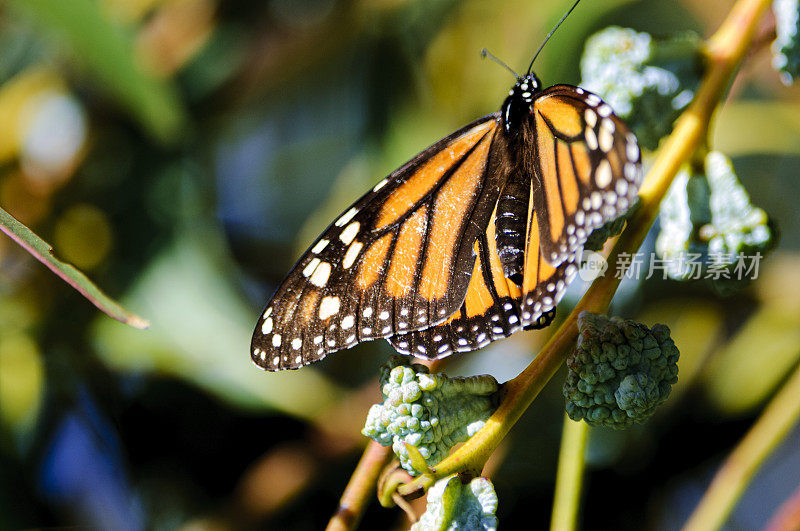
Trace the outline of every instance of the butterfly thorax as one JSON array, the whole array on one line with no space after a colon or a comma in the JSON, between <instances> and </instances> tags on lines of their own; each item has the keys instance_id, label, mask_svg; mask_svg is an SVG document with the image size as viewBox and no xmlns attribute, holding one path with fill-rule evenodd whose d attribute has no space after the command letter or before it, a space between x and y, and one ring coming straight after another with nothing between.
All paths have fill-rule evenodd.
<instances>
[{"instance_id":1,"label":"butterfly thorax","mask_svg":"<svg viewBox=\"0 0 800 531\"><path fill-rule=\"evenodd\" d=\"M505 133L510 136L517 134L520 130L520 126L530 113L530 107L537 95L542 89L542 83L534 73L530 73L519 79L509 92L509 96L505 100L501 108L501 119Z\"/></svg>"}]
</instances>

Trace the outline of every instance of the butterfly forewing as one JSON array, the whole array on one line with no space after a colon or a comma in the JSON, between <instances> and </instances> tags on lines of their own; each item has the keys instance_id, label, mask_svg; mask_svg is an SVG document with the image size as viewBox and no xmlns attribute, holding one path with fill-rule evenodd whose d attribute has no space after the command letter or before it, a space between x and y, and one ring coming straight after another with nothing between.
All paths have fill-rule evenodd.
<instances>
[{"instance_id":1,"label":"butterfly forewing","mask_svg":"<svg viewBox=\"0 0 800 531\"><path fill-rule=\"evenodd\" d=\"M268 370L291 369L319 360L327 354L363 341L425 328L448 319L463 302L474 264L473 243L486 228L503 179L489 156L498 125L497 115L489 115L435 144L379 183L334 222L301 258L277 291L259 319L251 344L251 355L256 364Z\"/></svg>"},{"instance_id":2,"label":"butterfly forewing","mask_svg":"<svg viewBox=\"0 0 800 531\"><path fill-rule=\"evenodd\" d=\"M547 261L555 266L572 256L582 247L591 231L626 212L634 200L641 178L640 153L636 139L626 126L600 98L579 88L566 85L556 85L545 90L535 100L531 109L531 126L534 131L534 144L526 155L533 158L530 165L534 170L534 185L533 204L540 230L539 244Z\"/></svg>"}]
</instances>

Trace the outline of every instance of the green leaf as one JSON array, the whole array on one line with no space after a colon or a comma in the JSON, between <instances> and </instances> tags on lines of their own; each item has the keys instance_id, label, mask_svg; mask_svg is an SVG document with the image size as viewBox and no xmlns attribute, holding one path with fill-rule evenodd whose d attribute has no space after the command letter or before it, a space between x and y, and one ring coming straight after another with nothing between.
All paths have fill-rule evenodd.
<instances>
[{"instance_id":1,"label":"green leaf","mask_svg":"<svg viewBox=\"0 0 800 531\"><path fill-rule=\"evenodd\" d=\"M56 38L59 44L64 45L73 58L80 63L101 83L104 90L140 122L145 129L158 140L168 142L176 139L185 122L185 112L174 87L170 82L155 77L142 70L136 62L132 31L111 21L102 10L99 2L91 0L5 0L6 4L23 16L31 20L43 30Z\"/></svg>"},{"instance_id":2,"label":"green leaf","mask_svg":"<svg viewBox=\"0 0 800 531\"><path fill-rule=\"evenodd\" d=\"M27 227L0 207L0 229L4 232L90 301L102 311L114 319L139 329L144 329L149 326L149 322L135 314L131 313L105 294L80 271L73 266L57 259L53 254L53 248Z\"/></svg>"}]
</instances>

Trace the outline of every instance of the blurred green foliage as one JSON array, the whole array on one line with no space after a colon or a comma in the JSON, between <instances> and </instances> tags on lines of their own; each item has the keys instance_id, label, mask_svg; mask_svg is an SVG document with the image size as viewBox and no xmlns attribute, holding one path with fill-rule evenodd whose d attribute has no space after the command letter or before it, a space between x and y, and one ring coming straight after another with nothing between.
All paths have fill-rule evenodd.
<instances>
[{"instance_id":1,"label":"blurred green foliage","mask_svg":"<svg viewBox=\"0 0 800 531\"><path fill-rule=\"evenodd\" d=\"M152 320L152 329L138 332L108 319L8 240L0 238L0 528L64 526L170 529L190 524L203 528L317 529L326 523L365 440L358 432L377 397L377 370L393 350L384 342L367 343L295 373L264 374L250 363L247 344L260 309L305 245L348 203L424 147L476 117L497 110L514 79L478 54L483 46L522 71L539 42L571 1L284 0L219 2L214 0L5 0L0 7L0 205L47 240L126 306ZM754 53L718 115L711 145L730 156L749 196L783 228L781 242L750 287L725 300L698 283L679 284L658 278L624 284L613 313L668 325L681 352L680 379L668 404L643 428L620 434L595 430L584 518L595 528L677 527L690 511L709 474L800 357L799 232L800 117L797 91L783 86L764 53ZM587 37L610 24L663 35L691 29L705 36L731 4L727 0L668 2L618 0L582 3L547 46L534 67L545 83L578 83L580 57ZM512 433L493 467L501 521L512 528L549 512L563 406L559 385L550 385ZM523 333L452 361L448 374L490 373L503 382L525 366L550 331ZM784 472L748 492L730 525L752 529L794 489L800 466L796 433L774 459ZM396 523L397 513L371 508L363 528L388 528ZM625 507L609 512L609 499L626 499Z\"/></svg>"},{"instance_id":2,"label":"blurred green foliage","mask_svg":"<svg viewBox=\"0 0 800 531\"><path fill-rule=\"evenodd\" d=\"M175 141L184 126L185 115L182 102L172 83L167 80L160 80L142 70L134 53L134 32L106 16L100 4L92 0L72 0L68 2L56 2L45 0L5 0L5 4L17 11L40 29L43 38L54 41L50 45L63 50L90 75L96 77L99 87L106 91L134 116L156 139L168 142Z\"/></svg>"}]
</instances>

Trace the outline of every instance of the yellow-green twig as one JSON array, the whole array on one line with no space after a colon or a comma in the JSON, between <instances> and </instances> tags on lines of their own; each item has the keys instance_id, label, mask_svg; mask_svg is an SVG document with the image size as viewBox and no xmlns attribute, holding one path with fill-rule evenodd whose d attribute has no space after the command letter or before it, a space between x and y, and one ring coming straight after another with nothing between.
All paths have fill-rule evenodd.
<instances>
[{"instance_id":1,"label":"yellow-green twig","mask_svg":"<svg viewBox=\"0 0 800 531\"><path fill-rule=\"evenodd\" d=\"M739 498L762 463L788 434L800 417L800 365L769 404L756 422L728 457L684 527L684 531L705 531L718 529L724 524Z\"/></svg>"},{"instance_id":2,"label":"yellow-green twig","mask_svg":"<svg viewBox=\"0 0 800 531\"><path fill-rule=\"evenodd\" d=\"M630 218L626 229L619 238L609 257L609 264L618 264L621 253L633 253L639 248L657 216L659 206L677 172L703 142L713 113L720 102L751 42L760 17L770 4L770 0L739 0L718 30L707 42L705 50L707 65L704 77L692 103L676 122L672 133L663 144L639 192L641 206ZM461 447L426 474L399 489L400 494L412 493L420 487L428 488L436 480L456 472L478 473L490 455L560 366L577 335L577 317L583 310L605 314L620 282L620 275L610 274L597 278L564 322L545 345L540 353L524 371L504 385L504 397L496 412L487 421L484 427Z\"/></svg>"},{"instance_id":3,"label":"yellow-green twig","mask_svg":"<svg viewBox=\"0 0 800 531\"><path fill-rule=\"evenodd\" d=\"M559 457L551 524L550 531L571 531L576 529L583 481L586 449L589 431L589 426L584 422L576 422L572 420L565 413Z\"/></svg>"},{"instance_id":4,"label":"yellow-green twig","mask_svg":"<svg viewBox=\"0 0 800 531\"><path fill-rule=\"evenodd\" d=\"M374 495L381 470L388 460L391 454L391 447L383 447L371 440L365 450L340 500L338 508L330 520L326 529L328 531L343 531L355 529L363 514L369 499Z\"/></svg>"}]
</instances>

